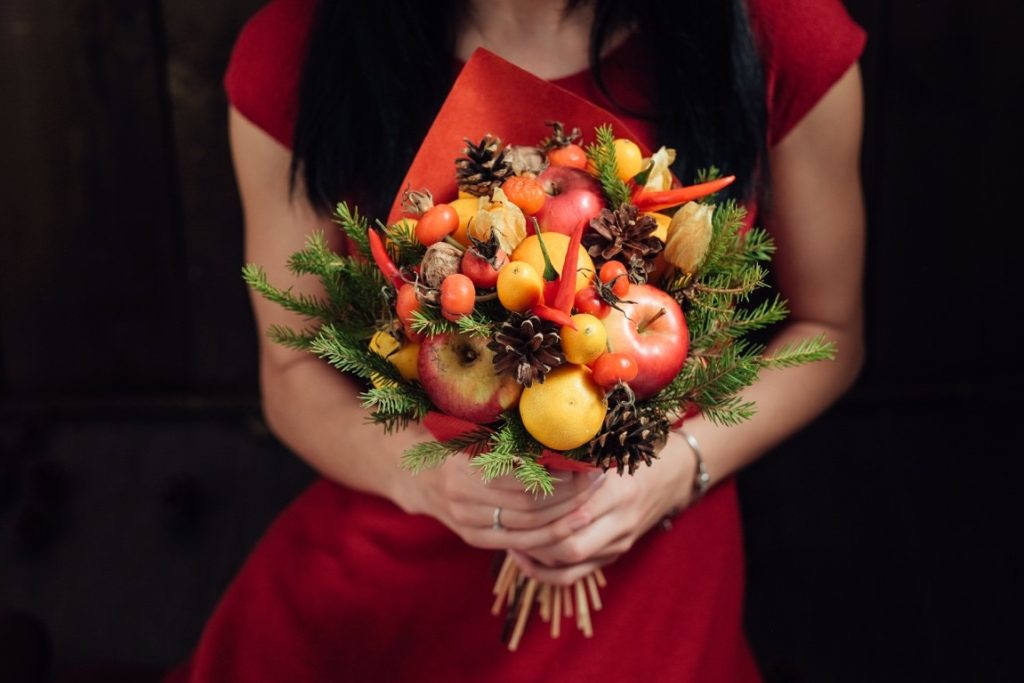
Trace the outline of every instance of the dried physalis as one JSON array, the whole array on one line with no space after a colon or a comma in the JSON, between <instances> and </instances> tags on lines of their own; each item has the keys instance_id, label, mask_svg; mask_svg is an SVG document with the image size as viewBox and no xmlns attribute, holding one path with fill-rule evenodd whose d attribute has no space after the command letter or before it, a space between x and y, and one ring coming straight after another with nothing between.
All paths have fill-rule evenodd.
<instances>
[{"instance_id":1,"label":"dried physalis","mask_svg":"<svg viewBox=\"0 0 1024 683\"><path fill-rule=\"evenodd\" d=\"M713 206L696 202L689 202L680 208L673 217L668 228L668 235L663 254L666 261L687 274L693 274L704 259L712 237L712 222Z\"/></svg>"},{"instance_id":2,"label":"dried physalis","mask_svg":"<svg viewBox=\"0 0 1024 683\"><path fill-rule=\"evenodd\" d=\"M501 249L510 254L527 237L526 226L526 219L521 209L510 201L500 187L493 191L490 201L480 201L480 207L468 227L468 234L481 241L488 241L493 233L497 238Z\"/></svg>"},{"instance_id":3,"label":"dried physalis","mask_svg":"<svg viewBox=\"0 0 1024 683\"><path fill-rule=\"evenodd\" d=\"M676 151L663 146L649 158L645 160L644 168L649 168L647 177L643 188L648 191L664 191L672 188L673 179L670 168L676 159Z\"/></svg>"}]
</instances>

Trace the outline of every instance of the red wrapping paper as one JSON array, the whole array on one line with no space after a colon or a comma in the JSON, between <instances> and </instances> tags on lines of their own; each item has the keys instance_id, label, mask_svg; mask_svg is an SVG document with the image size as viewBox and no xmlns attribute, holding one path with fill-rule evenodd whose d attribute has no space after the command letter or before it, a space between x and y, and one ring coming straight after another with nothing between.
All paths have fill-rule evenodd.
<instances>
[{"instance_id":1,"label":"red wrapping paper","mask_svg":"<svg viewBox=\"0 0 1024 683\"><path fill-rule=\"evenodd\" d=\"M466 137L477 142L486 134L495 135L508 144L536 145L552 132L544 121L559 120L569 128L579 127L587 143L594 141L594 128L609 123L617 136L635 140L646 157L651 154L639 138L614 114L560 87L537 77L484 49L477 49L463 68L437 115L410 167L392 206L388 222L393 223L402 216L401 195L406 188L429 189L438 202L450 201L458 196L453 161L463 153Z\"/></svg>"}]
</instances>

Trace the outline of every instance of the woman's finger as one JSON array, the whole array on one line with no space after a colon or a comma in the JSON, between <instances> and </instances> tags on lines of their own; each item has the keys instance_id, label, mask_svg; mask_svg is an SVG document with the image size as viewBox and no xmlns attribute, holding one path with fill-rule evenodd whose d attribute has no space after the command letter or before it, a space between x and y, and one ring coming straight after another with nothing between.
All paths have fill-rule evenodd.
<instances>
[{"instance_id":1,"label":"woman's finger","mask_svg":"<svg viewBox=\"0 0 1024 683\"><path fill-rule=\"evenodd\" d=\"M510 530L527 530L536 529L550 524L588 502L603 483L599 480L595 480L586 488L569 498L551 503L545 507L532 507L525 509L508 506L492 505L493 500L483 505L466 505L462 512L467 516L460 521L468 525L483 527L492 527L497 519L503 529ZM568 520L565 526L576 528L588 522L576 523ZM500 507L500 513L494 514Z\"/></svg>"},{"instance_id":2,"label":"woman's finger","mask_svg":"<svg viewBox=\"0 0 1024 683\"><path fill-rule=\"evenodd\" d=\"M510 550L510 554L523 574L540 582L560 586L569 586L582 579L596 570L613 562L618 558L619 554L612 554L594 558L586 562L566 567L554 568L544 567L523 553Z\"/></svg>"}]
</instances>

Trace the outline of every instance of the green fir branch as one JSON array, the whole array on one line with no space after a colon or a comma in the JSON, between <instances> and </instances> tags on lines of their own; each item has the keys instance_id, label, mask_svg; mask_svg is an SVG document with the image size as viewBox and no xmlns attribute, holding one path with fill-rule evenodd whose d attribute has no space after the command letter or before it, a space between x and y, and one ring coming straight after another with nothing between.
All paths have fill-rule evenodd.
<instances>
[{"instance_id":1,"label":"green fir branch","mask_svg":"<svg viewBox=\"0 0 1024 683\"><path fill-rule=\"evenodd\" d=\"M537 494L550 495L554 493L554 480L547 468L537 463L535 459L528 457L521 457L518 462L513 474L523 484L525 492L536 496Z\"/></svg>"},{"instance_id":2,"label":"green fir branch","mask_svg":"<svg viewBox=\"0 0 1024 683\"><path fill-rule=\"evenodd\" d=\"M472 465L476 467L480 470L482 479L487 482L497 478L511 474L516 467L519 457L513 453L502 451L498 452L491 450L480 454L472 459Z\"/></svg>"},{"instance_id":3,"label":"green fir branch","mask_svg":"<svg viewBox=\"0 0 1024 683\"><path fill-rule=\"evenodd\" d=\"M752 418L756 413L756 404L752 401L744 401L740 396L733 396L717 404L711 405L705 405L701 407L701 415L718 426L734 426L742 423Z\"/></svg>"},{"instance_id":4,"label":"green fir branch","mask_svg":"<svg viewBox=\"0 0 1024 683\"><path fill-rule=\"evenodd\" d=\"M496 332L496 324L495 322L479 312L475 311L472 314L460 317L456 322L458 331L462 334L484 337L490 337Z\"/></svg>"},{"instance_id":5,"label":"green fir branch","mask_svg":"<svg viewBox=\"0 0 1024 683\"><path fill-rule=\"evenodd\" d=\"M415 331L423 334L427 336L433 336L456 332L459 327L455 324L442 317L439 309L435 307L425 305L412 313L411 327Z\"/></svg>"},{"instance_id":6,"label":"green fir branch","mask_svg":"<svg viewBox=\"0 0 1024 683\"><path fill-rule=\"evenodd\" d=\"M285 326L277 324L272 324L268 329L266 333L268 337L274 342L281 345L295 350L306 351L310 350L313 342L319 333L319 329L314 329L299 331L294 330Z\"/></svg>"},{"instance_id":7,"label":"green fir branch","mask_svg":"<svg viewBox=\"0 0 1024 683\"><path fill-rule=\"evenodd\" d=\"M378 226L387 238L386 243L389 254L395 263L400 266L409 266L419 264L425 254L426 248L416 239L414 230L409 228L409 223L403 219L396 223L388 226L377 220Z\"/></svg>"},{"instance_id":8,"label":"green fir branch","mask_svg":"<svg viewBox=\"0 0 1024 683\"><path fill-rule=\"evenodd\" d=\"M615 137L611 126L606 124L596 128L596 142L588 146L586 150L588 158L597 171L597 176L609 205L613 210L630 201L631 195L628 186L617 176L617 166L614 142Z\"/></svg>"},{"instance_id":9,"label":"green fir branch","mask_svg":"<svg viewBox=\"0 0 1024 683\"><path fill-rule=\"evenodd\" d=\"M481 468L482 475L485 481L512 473L519 479L528 493L550 495L553 491L554 481L547 469L535 461L542 451L541 445L528 434L517 413L513 411L502 416L502 423L492 435L489 451L474 458L473 464Z\"/></svg>"},{"instance_id":10,"label":"green fir branch","mask_svg":"<svg viewBox=\"0 0 1024 683\"><path fill-rule=\"evenodd\" d=\"M387 387L394 394L402 393L403 399L394 398L389 406L383 408L379 407L369 414L368 421L383 427L385 433L391 433L405 429L412 421L420 421L431 409L431 404L428 398L419 385L398 383L375 388L382 390ZM368 398L374 390L369 390L360 396Z\"/></svg>"},{"instance_id":11,"label":"green fir branch","mask_svg":"<svg viewBox=\"0 0 1024 683\"><path fill-rule=\"evenodd\" d=\"M742 237L742 245L745 259L749 261L768 262L773 258L776 250L775 244L768 232L761 228L755 227L745 233Z\"/></svg>"},{"instance_id":12,"label":"green fir branch","mask_svg":"<svg viewBox=\"0 0 1024 683\"><path fill-rule=\"evenodd\" d=\"M401 463L403 468L417 474L424 470L437 467L444 463L448 458L461 452L465 452L475 456L474 461L481 456L477 455L490 444L492 431L483 427L445 441L431 441L419 443L407 449L403 455Z\"/></svg>"},{"instance_id":13,"label":"green fir branch","mask_svg":"<svg viewBox=\"0 0 1024 683\"><path fill-rule=\"evenodd\" d=\"M357 207L350 207L345 201L336 205L334 221L339 224L342 230L355 245L359 254L366 259L370 259L371 255L367 233L369 226L367 219L360 214Z\"/></svg>"},{"instance_id":14,"label":"green fir branch","mask_svg":"<svg viewBox=\"0 0 1024 683\"><path fill-rule=\"evenodd\" d=\"M824 360L831 360L835 358L836 347L833 342L827 340L823 333L812 338L794 342L787 343L772 353L761 358L762 367L773 369L786 368Z\"/></svg>"},{"instance_id":15,"label":"green fir branch","mask_svg":"<svg viewBox=\"0 0 1024 683\"><path fill-rule=\"evenodd\" d=\"M328 303L318 297L301 293L294 293L291 287L282 290L270 284L263 268L254 264L247 264L242 269L243 280L255 291L268 300L288 310L299 314L307 318L326 322L335 319L337 312Z\"/></svg>"},{"instance_id":16,"label":"green fir branch","mask_svg":"<svg viewBox=\"0 0 1024 683\"><path fill-rule=\"evenodd\" d=\"M370 349L368 340L357 337L350 332L335 325L325 325L310 345L310 351L324 359L337 369L368 380L374 377L378 377L396 382L402 382L401 377L394 365Z\"/></svg>"},{"instance_id":17,"label":"green fir branch","mask_svg":"<svg viewBox=\"0 0 1024 683\"><path fill-rule=\"evenodd\" d=\"M310 234L303 249L292 254L287 261L287 267L294 275L314 275L322 277L331 273L342 267L342 257L335 254L328 244L324 231L316 231Z\"/></svg>"},{"instance_id":18,"label":"green fir branch","mask_svg":"<svg viewBox=\"0 0 1024 683\"><path fill-rule=\"evenodd\" d=\"M710 320L693 320L697 317L691 314L690 318L695 324L691 329L691 346L695 351L711 348L740 338L754 331L763 329L784 320L788 315L788 308L784 300L777 295L773 298L762 302L753 309L736 308L731 310L728 315L722 316L713 313ZM701 334L692 334L699 322Z\"/></svg>"}]
</instances>

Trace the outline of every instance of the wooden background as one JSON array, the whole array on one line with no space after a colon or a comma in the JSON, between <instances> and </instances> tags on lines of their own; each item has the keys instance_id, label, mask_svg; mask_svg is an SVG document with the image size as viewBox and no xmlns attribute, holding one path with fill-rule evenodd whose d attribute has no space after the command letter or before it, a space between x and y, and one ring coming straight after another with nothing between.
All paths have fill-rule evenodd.
<instances>
[{"instance_id":1,"label":"wooden background","mask_svg":"<svg viewBox=\"0 0 1024 683\"><path fill-rule=\"evenodd\" d=\"M0 132L4 157L0 173L0 608L25 610L48 625L60 668L98 659L164 666L185 656L218 595L270 518L310 477L261 427L255 390L255 332L241 280L241 225L226 143L222 76L233 39L260 0L184 1L124 0L5 0L0 5ZM870 224L868 276L868 367L853 393L812 428L744 475L742 482L750 559L749 632L765 668L780 681L1015 680L1007 651L1020 622L1004 595L1020 567L1018 506L1010 470L1024 449L1012 421L1020 376L1016 362L1018 222L1010 203L1017 195L1024 70L1013 48L1024 14L1016 2L847 0L847 8L872 36L863 63L868 105L864 169Z\"/></svg>"}]
</instances>

